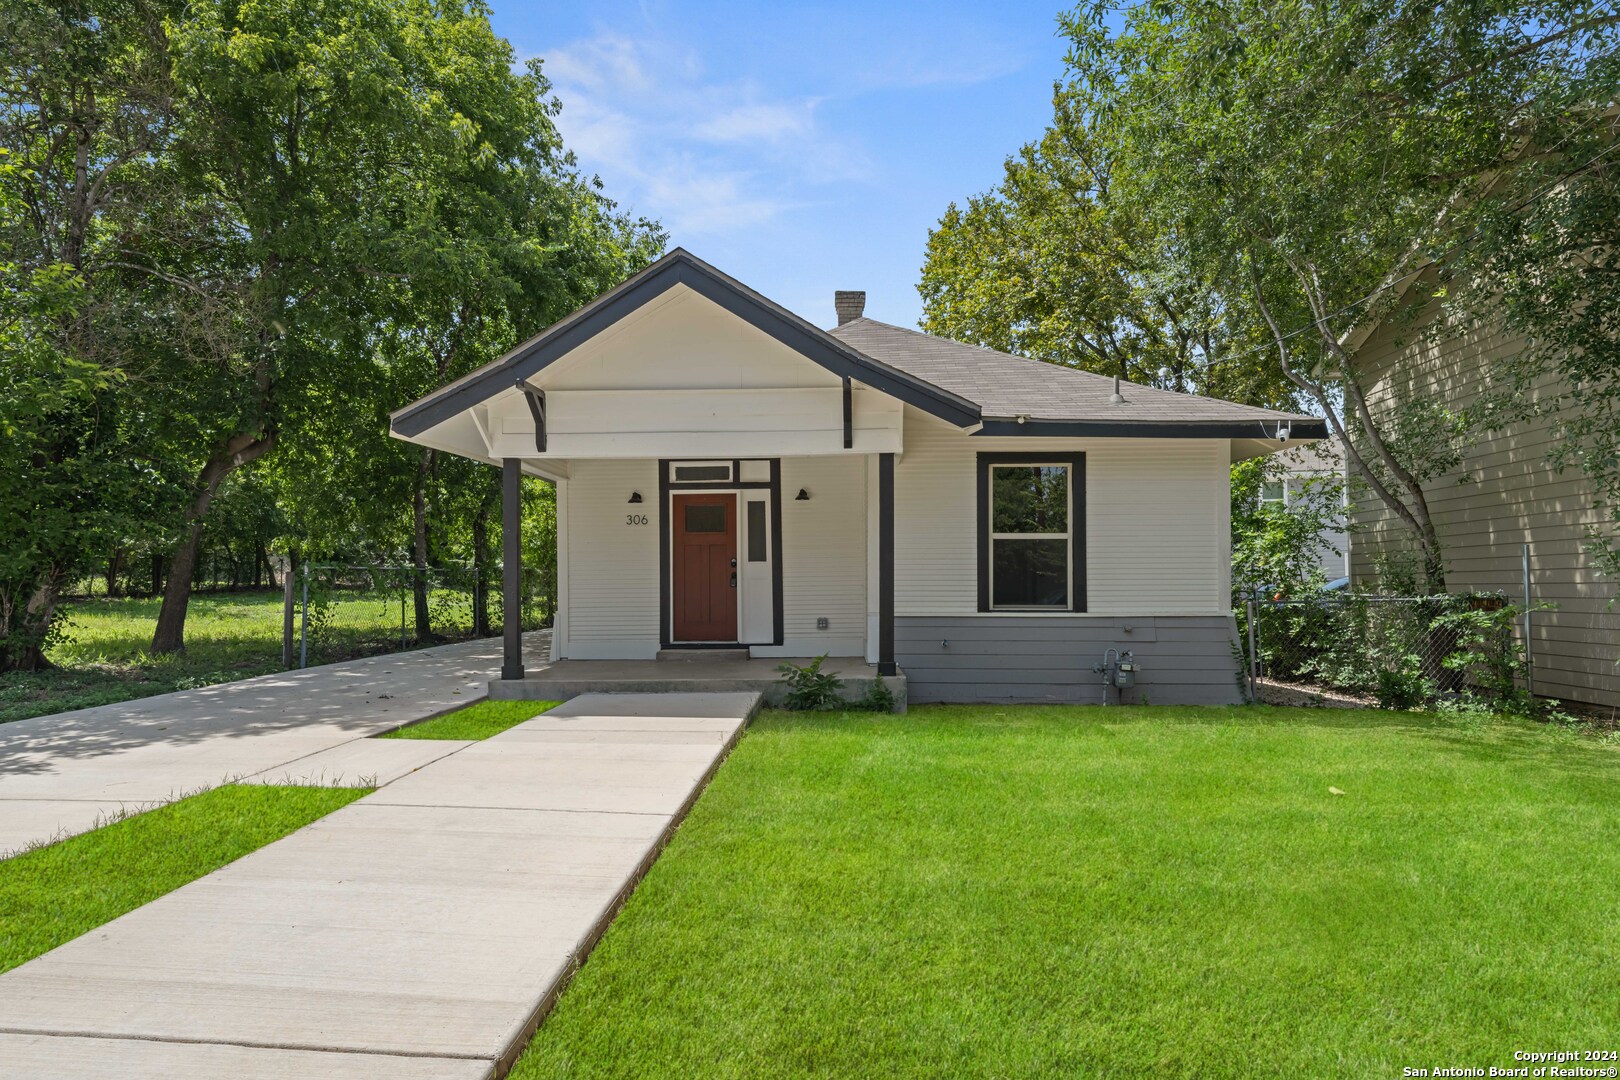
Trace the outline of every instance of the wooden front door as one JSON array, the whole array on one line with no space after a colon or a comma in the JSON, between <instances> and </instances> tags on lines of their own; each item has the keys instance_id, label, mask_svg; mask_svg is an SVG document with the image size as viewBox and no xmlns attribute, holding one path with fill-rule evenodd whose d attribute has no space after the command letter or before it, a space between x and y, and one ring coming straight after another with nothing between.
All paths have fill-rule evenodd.
<instances>
[{"instance_id":1,"label":"wooden front door","mask_svg":"<svg viewBox=\"0 0 1620 1080\"><path fill-rule=\"evenodd\" d=\"M736 496L732 494L674 494L672 501L672 582L673 640L684 642L734 642L738 641L737 534Z\"/></svg>"}]
</instances>

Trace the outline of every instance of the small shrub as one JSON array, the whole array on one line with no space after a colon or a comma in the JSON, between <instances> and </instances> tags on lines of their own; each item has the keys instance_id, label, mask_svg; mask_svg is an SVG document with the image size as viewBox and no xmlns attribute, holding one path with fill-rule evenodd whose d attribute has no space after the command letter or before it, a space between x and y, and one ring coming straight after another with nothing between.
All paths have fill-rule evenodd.
<instances>
[{"instance_id":1,"label":"small shrub","mask_svg":"<svg viewBox=\"0 0 1620 1080\"><path fill-rule=\"evenodd\" d=\"M785 661L776 667L789 688L784 704L787 709L802 711L822 711L836 708L843 704L841 693L843 684L842 679L833 674L821 672L821 668L827 657L826 653L801 667Z\"/></svg>"},{"instance_id":2,"label":"small shrub","mask_svg":"<svg viewBox=\"0 0 1620 1080\"><path fill-rule=\"evenodd\" d=\"M1379 670L1376 674L1375 692L1380 708L1404 711L1419 708L1434 696L1435 688L1431 682L1423 676L1419 657L1407 656L1408 663L1394 668Z\"/></svg>"},{"instance_id":3,"label":"small shrub","mask_svg":"<svg viewBox=\"0 0 1620 1080\"><path fill-rule=\"evenodd\" d=\"M860 709L873 712L892 713L895 709L897 702L895 695L882 677L875 677L858 705Z\"/></svg>"}]
</instances>

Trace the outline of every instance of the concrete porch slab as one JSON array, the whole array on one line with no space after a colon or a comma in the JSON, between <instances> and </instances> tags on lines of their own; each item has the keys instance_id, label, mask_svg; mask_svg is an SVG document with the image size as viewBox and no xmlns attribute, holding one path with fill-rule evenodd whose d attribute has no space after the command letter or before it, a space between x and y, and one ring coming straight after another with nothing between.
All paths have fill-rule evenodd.
<instances>
[{"instance_id":1,"label":"concrete porch slab","mask_svg":"<svg viewBox=\"0 0 1620 1080\"><path fill-rule=\"evenodd\" d=\"M487 693L494 700L567 700L586 694L636 695L664 694L759 693L767 705L778 706L785 700L787 688L777 667L785 662L801 666L811 663L813 658L700 659L656 660L562 660L529 667L523 680L492 680ZM859 658L829 657L821 669L843 680L843 698L853 703L864 697L878 676L876 668ZM883 678L897 700L897 711L905 711L906 676L902 673Z\"/></svg>"}]
</instances>

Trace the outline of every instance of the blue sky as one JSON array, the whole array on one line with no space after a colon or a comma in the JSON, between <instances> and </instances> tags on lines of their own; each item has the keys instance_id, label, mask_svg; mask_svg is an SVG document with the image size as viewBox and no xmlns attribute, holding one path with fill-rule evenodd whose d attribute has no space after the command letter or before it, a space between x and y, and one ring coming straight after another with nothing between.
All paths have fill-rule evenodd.
<instances>
[{"instance_id":1,"label":"blue sky","mask_svg":"<svg viewBox=\"0 0 1620 1080\"><path fill-rule=\"evenodd\" d=\"M541 56L564 107L559 122L568 145L623 206L664 221L671 239L807 318L829 326L835 288L866 289L868 315L911 326L921 315L917 284L927 231L949 204L995 185L1005 157L1041 132L1049 115L1052 82L1060 76L1064 42L1055 36L1057 3L828 4L557 2L494 0L493 23L523 57Z\"/></svg>"}]
</instances>

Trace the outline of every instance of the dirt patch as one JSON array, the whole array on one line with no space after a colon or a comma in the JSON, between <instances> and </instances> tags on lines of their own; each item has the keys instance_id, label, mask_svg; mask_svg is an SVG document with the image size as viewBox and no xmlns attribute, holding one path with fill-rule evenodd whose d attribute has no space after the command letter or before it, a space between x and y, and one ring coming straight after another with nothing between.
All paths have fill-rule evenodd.
<instances>
[{"instance_id":1,"label":"dirt patch","mask_svg":"<svg viewBox=\"0 0 1620 1080\"><path fill-rule=\"evenodd\" d=\"M1260 702L1265 704L1290 707L1318 707L1347 709L1377 707L1378 703L1375 698L1344 691L1330 689L1310 684L1292 683L1261 677L1257 682L1257 695Z\"/></svg>"}]
</instances>

